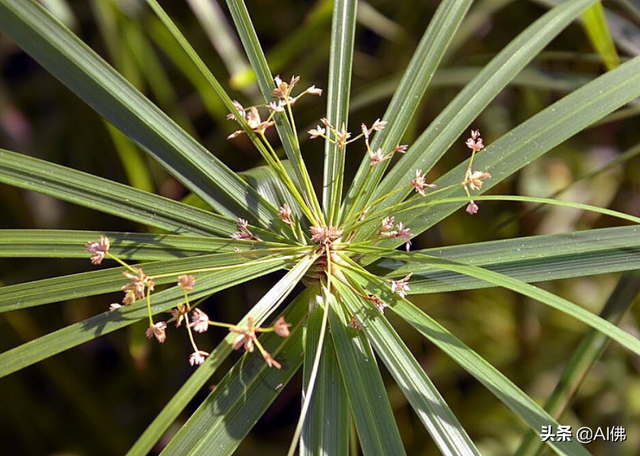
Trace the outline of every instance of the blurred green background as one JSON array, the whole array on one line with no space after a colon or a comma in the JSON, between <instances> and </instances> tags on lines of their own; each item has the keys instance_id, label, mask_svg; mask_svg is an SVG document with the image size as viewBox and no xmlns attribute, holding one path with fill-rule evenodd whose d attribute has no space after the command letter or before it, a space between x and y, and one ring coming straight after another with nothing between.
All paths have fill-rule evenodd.
<instances>
[{"instance_id":1,"label":"blurred green background","mask_svg":"<svg viewBox=\"0 0 640 456\"><path fill-rule=\"evenodd\" d=\"M83 455L123 454L193 371L187 361L190 350L186 335L175 336L161 347L144 338L144 324L110 334L0 380L0 453L10 455L74 454ZM177 199L188 197L184 188L5 37L0 34L0 146ZM224 139L234 128L216 97L141 0L41 0L97 52L234 170L243 171L262 164L247 138ZM564 366L586 331L584 324L509 291L494 289L413 297L414 301L541 403L553 389ZM498 186L496 192L546 197L567 188L559 197L640 215L640 160L640 131L633 107L582 133ZM397 81L439 2L431 0L371 0L360 2L352 94L351 131L382 116ZM489 143L563 95L606 70L578 22L559 36L485 111L475 124ZM521 0L479 0L473 5L405 138L409 144L491 57L546 10L542 4ZM275 75L301 75L303 85L326 86L332 1L250 0L247 4ZM512 454L527 428L474 379L408 327L390 317L484 455ZM581 389L565 421L575 426L625 426L628 438L624 444L590 444L588 450L597 455L637 455L640 444L640 361L614 345L608 348ZM474 218L460 211L414 241L418 248L611 226L612 219L565 208L535 210L523 203L484 203ZM165 0L161 2L219 80L243 105L258 103L257 92L223 2ZM0 228L55 228L148 232L147 227L0 184ZM2 351L106 310L116 296L99 296L0 315L0 347ZM301 378L296 375L238 450L237 455L282 454L288 446L299 411ZM5 285L90 270L89 260L0 260L0 281ZM542 283L543 287L598 313L617 281L618 274ZM203 308L216 320L237 321L268 289L273 277L226 291L208 299ZM385 372L391 399L409 455L437 455L436 447L396 386ZM622 2L604 2L621 59L640 53L639 18ZM324 116L324 99L308 98L296 105L296 123L304 132ZM323 145L302 133L303 153L316 183L320 182ZM468 156L462 137L430 175L430 181ZM365 149L356 145L347 157L347 172L353 176ZM638 336L639 308L622 320L624 329ZM169 431L174 433L208 392L203 390ZM203 339L210 348L224 335L209 333ZM220 369L210 384L215 385L227 369ZM605 168L614 158L622 163ZM581 177L606 168L585 180Z\"/></svg>"}]
</instances>

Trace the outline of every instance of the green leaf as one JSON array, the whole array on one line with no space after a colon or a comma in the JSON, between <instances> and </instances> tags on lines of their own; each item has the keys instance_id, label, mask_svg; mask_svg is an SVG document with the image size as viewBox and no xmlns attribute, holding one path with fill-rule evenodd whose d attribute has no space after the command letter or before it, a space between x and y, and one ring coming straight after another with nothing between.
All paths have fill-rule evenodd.
<instances>
[{"instance_id":1,"label":"green leaf","mask_svg":"<svg viewBox=\"0 0 640 456\"><path fill-rule=\"evenodd\" d=\"M454 35L470 6L472 0L443 0L440 4L408 66L390 104L382 119L388 122L384 130L377 132L373 139L371 147L374 151L381 147L385 153L395 148L399 143L417 109L422 98ZM386 169L387 163L383 162L372 168L368 155L365 155L346 197L343 213L347 215L357 213L368 198Z\"/></svg>"},{"instance_id":2,"label":"green leaf","mask_svg":"<svg viewBox=\"0 0 640 456\"><path fill-rule=\"evenodd\" d=\"M329 295L329 318L331 333L350 407L363 451L366 456L377 455L406 455L377 363L369 342L361 332L348 328L349 318L340 304L333 295Z\"/></svg>"},{"instance_id":3,"label":"green leaf","mask_svg":"<svg viewBox=\"0 0 640 456\"><path fill-rule=\"evenodd\" d=\"M233 252L235 247L247 247L246 241L197 236L155 234L124 232L92 231L73 230L17 229L15 230L0 230L0 257L45 258L90 258L84 246L90 241L97 240L99 236L107 236L112 243L110 252L122 259L129 259L143 261L176 259L183 257L218 253ZM253 247L259 249L269 246L287 247L279 244L256 243Z\"/></svg>"},{"instance_id":4,"label":"green leaf","mask_svg":"<svg viewBox=\"0 0 640 456\"><path fill-rule=\"evenodd\" d=\"M555 429L559 424L532 399L494 367L445 328L406 299L400 299L390 293L388 287L381 285L380 281L368 277L351 275L362 285L390 304L389 309L402 318L448 355L465 370L473 376L526 423L535 433L540 434L543 426L551 426ZM591 454L575 441L565 442L554 442L546 441L547 445L551 446L558 454L570 456L579 455L587 456Z\"/></svg>"},{"instance_id":5,"label":"green leaf","mask_svg":"<svg viewBox=\"0 0 640 456\"><path fill-rule=\"evenodd\" d=\"M102 178L24 155L0 149L0 182L49 195L53 197L147 225L153 226L177 233L220 235L227 237L237 229L236 222L227 218L205 211L159 196Z\"/></svg>"},{"instance_id":6,"label":"green leaf","mask_svg":"<svg viewBox=\"0 0 640 456\"><path fill-rule=\"evenodd\" d=\"M16 310L56 302L118 291L124 285L129 282L121 276L125 268L114 268L105 270L82 273L35 281L0 288L0 312ZM155 278L157 284L169 283L176 280L177 276L187 271L192 271L218 267L227 267L233 265L240 269L245 266L252 267L251 260L253 255L248 256L242 256L235 252L191 257L182 259L139 264L148 275L156 276L174 273L174 277ZM270 271L279 269L287 265L291 258L287 259L280 256L267 258L262 254L258 264L264 266Z\"/></svg>"},{"instance_id":7,"label":"green leaf","mask_svg":"<svg viewBox=\"0 0 640 456\"><path fill-rule=\"evenodd\" d=\"M554 390L545 403L544 409L558 419L570 404L591 369L601 357L609 342L609 338L593 329L588 331L568 362ZM635 302L640 291L640 273L636 271L623 274L600 314L600 316L617 325L625 313ZM519 456L533 456L537 455L541 446L540 440L535 438L535 433L528 432L515 454Z\"/></svg>"},{"instance_id":8,"label":"green leaf","mask_svg":"<svg viewBox=\"0 0 640 456\"><path fill-rule=\"evenodd\" d=\"M349 103L356 23L357 0L336 0L334 4L330 50L329 73L327 95L327 113L326 117L332 125L339 129L348 122ZM330 226L334 226L337 222L342 196L346 147L341 147L326 139L325 144L325 151L323 181L323 206L324 212Z\"/></svg>"},{"instance_id":9,"label":"green leaf","mask_svg":"<svg viewBox=\"0 0 640 456\"><path fill-rule=\"evenodd\" d=\"M166 455L213 454L221 456L232 454L240 443L298 370L302 363L304 351L303 346L304 323L308 304L303 300L298 300L288 307L285 316L286 321L292 324L290 337L284 339L273 333L266 333L259 338L260 342L271 355L283 365L281 369L269 367L258 351L245 354L227 374L178 432L161 454Z\"/></svg>"},{"instance_id":10,"label":"green leaf","mask_svg":"<svg viewBox=\"0 0 640 456\"><path fill-rule=\"evenodd\" d=\"M233 217L241 216L249 220L258 222L263 226L269 226L277 220L276 209L267 203L234 173L178 126L73 34L54 18L36 2L16 2L12 0L0 0L0 29L44 66L48 70L103 116L157 159L188 187L218 211Z\"/></svg>"},{"instance_id":11,"label":"green leaf","mask_svg":"<svg viewBox=\"0 0 640 456\"><path fill-rule=\"evenodd\" d=\"M370 198L376 199L407 183L414 177L416 169L430 170L460 135L480 114L484 109L517 74L556 36L589 5L596 0L578 0L564 3L548 12L531 25L499 53L455 98L435 119L407 152L390 171ZM378 207L382 208L397 203L409 192L403 191L382 201ZM538 149L536 141L528 145ZM536 130L525 129L530 135ZM455 178L462 181L463 173ZM522 137L521 145L528 144ZM360 210L365 206L362 204L356 208ZM481 156L489 156L482 151ZM410 225L415 233L416 228Z\"/></svg>"},{"instance_id":12,"label":"green leaf","mask_svg":"<svg viewBox=\"0 0 640 456\"><path fill-rule=\"evenodd\" d=\"M562 234L527 237L415 251L418 255L422 253L448 260L482 267L526 282L545 281L622 271L640 269L640 241L638 227L619 227L584 231ZM378 276L403 277L412 271L411 294L420 294L491 287L493 284L468 276L439 269L436 265L426 264L420 260L404 256L399 251L396 258L382 258L367 268Z\"/></svg>"},{"instance_id":13,"label":"green leaf","mask_svg":"<svg viewBox=\"0 0 640 456\"><path fill-rule=\"evenodd\" d=\"M604 9L600 0L584 12L582 16L583 25L587 33L589 40L594 48L602 57L605 63L606 68L610 70L615 68L621 63L612 37L608 27Z\"/></svg>"},{"instance_id":14,"label":"green leaf","mask_svg":"<svg viewBox=\"0 0 640 456\"><path fill-rule=\"evenodd\" d=\"M320 363L309 409L302 430L300 445L300 455L309 456L322 454L331 455L343 455L348 453L349 443L349 418L348 401L341 376L332 337L327 333L324 338ZM307 320L306 329L303 391L307 391L313 363L318 347L320 332L325 311L318 300L323 298L318 294L315 299L309 300L309 314Z\"/></svg>"},{"instance_id":15,"label":"green leaf","mask_svg":"<svg viewBox=\"0 0 640 456\"><path fill-rule=\"evenodd\" d=\"M415 358L387 320L370 302L367 304L342 283L337 281L335 285L348 308L356 317L367 337L413 408L428 431L443 455L457 456L462 455L481 455L447 404Z\"/></svg>"},{"instance_id":16,"label":"green leaf","mask_svg":"<svg viewBox=\"0 0 640 456\"><path fill-rule=\"evenodd\" d=\"M250 184L248 185L257 190L259 194L276 207L281 207L285 202L289 205L298 220L301 220L302 213L297 202L279 178L275 171L270 166L259 166L239 174ZM289 160L283 160L282 163L288 173L293 171Z\"/></svg>"},{"instance_id":17,"label":"green leaf","mask_svg":"<svg viewBox=\"0 0 640 456\"><path fill-rule=\"evenodd\" d=\"M205 362L188 380L173 397L129 451L129 455L147 454L161 437L186 406L203 386L232 351L233 343L237 335L230 333L224 340L210 355ZM250 315L259 325L273 312L275 308L290 291L295 284L309 267L310 262L306 260L300 263L266 294L251 310L239 324L245 325ZM305 310L305 306L316 290L306 288L285 310L286 322L296 323L290 319L295 319L299 312ZM224 390L222 383L216 389L214 395ZM247 399L242 395L240 399ZM247 410L252 410L250 406Z\"/></svg>"},{"instance_id":18,"label":"green leaf","mask_svg":"<svg viewBox=\"0 0 640 456\"><path fill-rule=\"evenodd\" d=\"M140 300L129 306L124 306L114 311L107 311L78 323L73 324L0 354L0 378L86 342L114 331L131 325L147 317L147 309L145 300ZM242 268L222 271L205 275L199 278L197 288L190 293L190 298L194 300L261 276L279 269L282 265L277 263L253 265L246 265ZM164 291L154 293L151 297L151 310L154 315L168 310L185 300L182 288L176 286Z\"/></svg>"}]
</instances>

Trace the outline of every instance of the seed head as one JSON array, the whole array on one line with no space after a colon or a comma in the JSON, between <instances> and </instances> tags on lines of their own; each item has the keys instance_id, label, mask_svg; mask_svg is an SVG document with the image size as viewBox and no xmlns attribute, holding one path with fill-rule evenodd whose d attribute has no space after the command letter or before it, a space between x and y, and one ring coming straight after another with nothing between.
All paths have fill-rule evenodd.
<instances>
[{"instance_id":1,"label":"seed head","mask_svg":"<svg viewBox=\"0 0 640 456\"><path fill-rule=\"evenodd\" d=\"M191 318L192 321L190 325L193 330L199 333L207 332L209 325L209 319L208 315L201 310L197 308L193 310Z\"/></svg>"},{"instance_id":2,"label":"seed head","mask_svg":"<svg viewBox=\"0 0 640 456\"><path fill-rule=\"evenodd\" d=\"M471 149L475 152L477 152L484 149L483 139L481 137L479 130L471 130L471 137L467 139L466 143L467 147Z\"/></svg>"},{"instance_id":3,"label":"seed head","mask_svg":"<svg viewBox=\"0 0 640 456\"><path fill-rule=\"evenodd\" d=\"M307 89L306 89L305 93L312 95L319 96L321 96L323 92L323 90L319 88L318 88L314 85L312 85L312 86Z\"/></svg>"},{"instance_id":4,"label":"seed head","mask_svg":"<svg viewBox=\"0 0 640 456\"><path fill-rule=\"evenodd\" d=\"M98 241L92 241L87 243L85 247L87 252L92 254L91 259L91 263L95 265L101 264L109 250L110 246L110 242L108 238L103 236L99 236Z\"/></svg>"},{"instance_id":5,"label":"seed head","mask_svg":"<svg viewBox=\"0 0 640 456\"><path fill-rule=\"evenodd\" d=\"M159 343L164 343L166 339L166 328L167 326L165 322L160 321L154 324L156 325L150 326L146 331L146 335L150 340L153 336L157 339Z\"/></svg>"},{"instance_id":6,"label":"seed head","mask_svg":"<svg viewBox=\"0 0 640 456\"><path fill-rule=\"evenodd\" d=\"M279 336L285 338L289 337L291 324L287 323L284 318L285 317L279 317L274 324L273 329L274 327L274 332Z\"/></svg>"},{"instance_id":7,"label":"seed head","mask_svg":"<svg viewBox=\"0 0 640 456\"><path fill-rule=\"evenodd\" d=\"M189 291L193 289L195 285L196 279L193 275L181 275L178 279L178 285L184 290Z\"/></svg>"},{"instance_id":8,"label":"seed head","mask_svg":"<svg viewBox=\"0 0 640 456\"><path fill-rule=\"evenodd\" d=\"M150 292L154 291L155 285L153 278L145 274L141 268L136 268L136 274L133 274L127 271L122 274L132 282L123 286L122 289L125 293L125 299L129 300L134 298L132 302L138 299L143 299L145 296L145 289ZM126 304L130 303L122 301Z\"/></svg>"},{"instance_id":9,"label":"seed head","mask_svg":"<svg viewBox=\"0 0 640 456\"><path fill-rule=\"evenodd\" d=\"M175 308L170 311L172 318L168 320L168 323L175 321L175 326L180 327L183 321L188 321L188 315L189 309L185 303L180 303Z\"/></svg>"},{"instance_id":10,"label":"seed head","mask_svg":"<svg viewBox=\"0 0 640 456\"><path fill-rule=\"evenodd\" d=\"M209 353L204 351L199 350L194 352L189 356L189 362L191 366L197 365L201 365L205 360L205 358L209 356Z\"/></svg>"},{"instance_id":11,"label":"seed head","mask_svg":"<svg viewBox=\"0 0 640 456\"><path fill-rule=\"evenodd\" d=\"M317 226L310 227L311 238L313 242L321 243L325 243L332 242L338 239L343 235L343 231L335 227Z\"/></svg>"},{"instance_id":12,"label":"seed head","mask_svg":"<svg viewBox=\"0 0 640 456\"><path fill-rule=\"evenodd\" d=\"M292 215L292 211L290 207L287 203L284 203L279 209L279 216L282 221L286 224L290 226L294 225L293 224Z\"/></svg>"},{"instance_id":13,"label":"seed head","mask_svg":"<svg viewBox=\"0 0 640 456\"><path fill-rule=\"evenodd\" d=\"M319 137L323 137L326 133L326 129L318 125L318 127L314 129L310 129L308 132L310 136L311 139L315 139Z\"/></svg>"},{"instance_id":14,"label":"seed head","mask_svg":"<svg viewBox=\"0 0 640 456\"><path fill-rule=\"evenodd\" d=\"M401 298L405 298L407 294L406 292L410 290L408 283L413 273L409 273L407 276L402 279L397 281L391 280L390 284L391 293L398 294Z\"/></svg>"},{"instance_id":15,"label":"seed head","mask_svg":"<svg viewBox=\"0 0 640 456\"><path fill-rule=\"evenodd\" d=\"M465 179L462 185L468 186L472 190L476 191L482 189L483 181L491 177L491 174L487 172L477 171L473 171L468 168L465 174Z\"/></svg>"}]
</instances>

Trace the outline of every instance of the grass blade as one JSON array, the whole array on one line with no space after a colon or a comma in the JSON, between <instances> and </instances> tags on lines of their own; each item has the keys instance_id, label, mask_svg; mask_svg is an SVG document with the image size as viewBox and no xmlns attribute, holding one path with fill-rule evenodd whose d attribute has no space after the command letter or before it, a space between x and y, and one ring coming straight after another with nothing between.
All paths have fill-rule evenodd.
<instances>
[{"instance_id":1,"label":"grass blade","mask_svg":"<svg viewBox=\"0 0 640 456\"><path fill-rule=\"evenodd\" d=\"M593 47L602 57L608 70L612 70L620 64L620 60L612 37L608 27L604 9L600 0L584 12L582 16L583 25L587 33L587 35Z\"/></svg>"},{"instance_id":2,"label":"grass blade","mask_svg":"<svg viewBox=\"0 0 640 456\"><path fill-rule=\"evenodd\" d=\"M326 117L332 125L339 129L348 122L349 103L356 23L357 0L335 0L334 5L332 25L327 100L327 113ZM325 144L325 151L323 181L323 206L324 212L330 226L334 226L337 222L342 196L346 147L340 147L336 144L327 140Z\"/></svg>"},{"instance_id":3,"label":"grass blade","mask_svg":"<svg viewBox=\"0 0 640 456\"><path fill-rule=\"evenodd\" d=\"M369 342L362 333L348 328L349 320L342 306L330 294L329 311L329 319L331 332L350 407L363 451L366 456L377 455L406 455L387 395L382 378Z\"/></svg>"},{"instance_id":4,"label":"grass blade","mask_svg":"<svg viewBox=\"0 0 640 456\"><path fill-rule=\"evenodd\" d=\"M120 258L143 261L164 260L216 253L233 252L235 247L247 247L247 242L228 239L223 239L201 236L195 236L118 232L70 230L18 229L14 230L0 230L0 257L45 258L88 258L85 246L87 242L98 239L99 236L106 236L112 241L111 252ZM286 247L280 244L260 243L253 246L258 249L271 246Z\"/></svg>"},{"instance_id":5,"label":"grass blade","mask_svg":"<svg viewBox=\"0 0 640 456\"><path fill-rule=\"evenodd\" d=\"M142 191L125 185L31 157L0 149L0 182L41 193L76 204L141 223L178 233L219 235L227 237L237 229L236 222L230 219L185 205L166 198Z\"/></svg>"},{"instance_id":6,"label":"grass blade","mask_svg":"<svg viewBox=\"0 0 640 456\"><path fill-rule=\"evenodd\" d=\"M383 117L388 123L384 130L376 134L371 145L373 151L381 148L385 153L395 148L401 140L432 78L450 43L472 2L468 0L446 0L441 2L408 66L389 106ZM383 162L371 169L369 156L365 156L346 197L343 212L347 218L361 209L385 171L387 163Z\"/></svg>"},{"instance_id":7,"label":"grass blade","mask_svg":"<svg viewBox=\"0 0 640 456\"><path fill-rule=\"evenodd\" d=\"M0 29L29 53L57 78L128 136L134 140L157 159L189 188L219 212L235 217L241 216L267 227L277 220L276 209L267 203L234 173L186 133L73 34L35 2L16 2L12 0L0 0Z\"/></svg>"},{"instance_id":8,"label":"grass blade","mask_svg":"<svg viewBox=\"0 0 640 456\"><path fill-rule=\"evenodd\" d=\"M348 402L341 376L333 342L330 335L326 334L323 344L321 359L310 407L305 420L300 442L300 456L324 455L343 455L348 453L349 443L349 417ZM303 391L307 391L313 362L317 349L324 312L317 299L309 300L309 315L307 319L304 368L304 382Z\"/></svg>"},{"instance_id":9,"label":"grass blade","mask_svg":"<svg viewBox=\"0 0 640 456\"><path fill-rule=\"evenodd\" d=\"M545 403L544 409L558 420L582 384L590 370L599 359L609 343L609 338L595 330L590 330L584 337L569 361L558 382L555 389ZM600 314L604 318L614 324L618 324L625 313L637 299L640 288L640 273L636 271L623 274ZM515 454L519 456L534 456L538 453L541 446L540 440L535 438L535 434L529 431Z\"/></svg>"},{"instance_id":10,"label":"grass blade","mask_svg":"<svg viewBox=\"0 0 640 456\"><path fill-rule=\"evenodd\" d=\"M443 455L457 456L468 455L481 455L438 391L397 333L383 315L369 303L367 304L342 283L336 282L336 286L350 311L355 315L379 357L381 358L424 425Z\"/></svg>"},{"instance_id":11,"label":"grass blade","mask_svg":"<svg viewBox=\"0 0 640 456\"><path fill-rule=\"evenodd\" d=\"M72 299L118 291L128 282L122 276L123 268L112 268L104 270L75 274L2 287L0 295L0 313L15 310ZM246 266L261 271L265 268L271 272L280 269L285 266L292 257L263 258L255 261L253 265L246 257L241 256L235 253L207 255L182 259L141 264L147 274L156 276L167 274L178 274L188 270L192 271L210 268L236 265L239 270ZM176 278L156 278L156 284L172 283Z\"/></svg>"}]
</instances>

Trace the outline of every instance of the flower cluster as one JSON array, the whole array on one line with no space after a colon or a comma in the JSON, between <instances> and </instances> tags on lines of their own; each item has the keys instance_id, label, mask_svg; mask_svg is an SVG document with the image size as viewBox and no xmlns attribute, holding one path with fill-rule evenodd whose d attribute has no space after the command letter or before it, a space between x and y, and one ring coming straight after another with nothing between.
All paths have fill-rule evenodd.
<instances>
[{"instance_id":1,"label":"flower cluster","mask_svg":"<svg viewBox=\"0 0 640 456\"><path fill-rule=\"evenodd\" d=\"M237 113L233 112L227 115L227 120L239 121L238 116L243 119L249 129L264 138L266 130L275 125L274 115L277 113L285 113L285 108L289 108L295 104L298 99L307 94L319 96L322 94L322 90L313 86L310 87L295 97L292 96L292 91L299 81L299 77L293 76L289 82L285 82L277 75L274 80L276 87L271 94L278 100L262 105L245 108L238 101L234 100L233 104ZM229 135L227 139L233 139L245 133L245 130L241 129L235 131ZM260 107L264 107L269 111L268 116L263 120L258 109Z\"/></svg>"},{"instance_id":2,"label":"flower cluster","mask_svg":"<svg viewBox=\"0 0 640 456\"><path fill-rule=\"evenodd\" d=\"M248 227L249 225L247 220L238 217L237 223L238 231L232 234L231 238L235 240L244 240L257 241L261 241L261 239L254 235Z\"/></svg>"},{"instance_id":3,"label":"flower cluster","mask_svg":"<svg viewBox=\"0 0 640 456\"><path fill-rule=\"evenodd\" d=\"M279 369L281 365L263 348L257 338L256 333L272 331L282 337L289 337L289 325L281 316L271 328L262 328L255 326L253 319L249 317L246 326L242 326L215 322L211 321L206 313L198 308L192 308L189 299L189 292L196 287L196 276L186 273L177 276L177 286L184 292L184 301L177 304L175 308L170 310L171 318L166 321L153 322L150 304L150 296L156 287L154 278L144 273L143 268L130 265L110 252L110 240L105 237L101 237L96 241L86 243L86 249L91 255L91 262L98 265L107 257L112 258L127 269L123 274L130 282L121 287L125 294L122 304L114 303L110 305L110 310L114 311L137 300L146 299L149 321L149 325L145 333L148 338L154 338L160 343L164 343L167 338L168 323L175 323L175 328L185 325L193 350L189 357L189 362L192 366L202 364L210 354L198 348L194 338L193 332L200 333L206 332L210 326L221 326L238 335L234 341L234 348L244 347L248 352L252 352L254 345L259 348L263 357L268 365ZM251 233L246 221L239 219L239 239L260 240Z\"/></svg>"},{"instance_id":4,"label":"flower cluster","mask_svg":"<svg viewBox=\"0 0 640 456\"><path fill-rule=\"evenodd\" d=\"M380 230L379 235L386 238L403 239L405 243L407 253L410 250L411 242L410 240L412 236L411 232L409 227L405 226L403 222L399 222L394 228L395 217L391 216L389 217L385 217L382 221Z\"/></svg>"},{"instance_id":5,"label":"flower cluster","mask_svg":"<svg viewBox=\"0 0 640 456\"><path fill-rule=\"evenodd\" d=\"M479 208L472 198L469 190L477 191L481 189L485 180L491 177L491 174L485 171L474 171L472 168L476 153L480 152L485 147L479 130L472 130L470 138L467 139L466 144L472 151L472 155L465 173L463 181L461 183L469 199L469 202L466 208L466 212L471 215L477 214Z\"/></svg>"}]
</instances>

